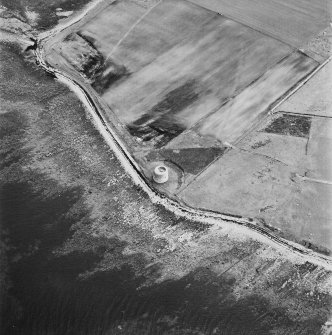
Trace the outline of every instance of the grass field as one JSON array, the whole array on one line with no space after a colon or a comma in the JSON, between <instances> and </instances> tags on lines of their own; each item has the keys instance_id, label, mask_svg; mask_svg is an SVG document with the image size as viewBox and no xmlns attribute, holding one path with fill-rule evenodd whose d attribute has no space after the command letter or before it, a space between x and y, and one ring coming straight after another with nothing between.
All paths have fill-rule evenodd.
<instances>
[{"instance_id":1,"label":"grass field","mask_svg":"<svg viewBox=\"0 0 332 335\"><path fill-rule=\"evenodd\" d=\"M249 0L189 0L189 1L227 16L256 29L292 45L298 47L309 41L313 37L328 26L331 20L331 5L328 6L328 0Z\"/></svg>"},{"instance_id":2,"label":"grass field","mask_svg":"<svg viewBox=\"0 0 332 335\"><path fill-rule=\"evenodd\" d=\"M303 55L294 52L293 48L286 44L216 13L185 1L124 1L116 1L80 28L78 34L97 50L95 57L86 56L75 40L69 41L67 49L62 51L65 58L75 65L78 70L90 67L96 68L96 63L102 60L103 66L100 73L91 79L95 88L118 117L126 126L131 135L148 148L159 148L164 146L184 131L198 124L197 132L201 135L215 136L219 140L224 140L223 131L227 128L227 141L237 138L253 121L256 117L300 79L317 65L314 61ZM87 63L80 66L79 62Z\"/></svg>"},{"instance_id":3,"label":"grass field","mask_svg":"<svg viewBox=\"0 0 332 335\"><path fill-rule=\"evenodd\" d=\"M277 100L281 92L285 92L290 87L297 83L302 77L316 66L316 62L300 53L295 52L273 68L268 71L257 81L252 85L247 87L231 101L227 103L219 110L200 123L196 128L201 135L211 135L222 141L233 142L247 129L249 129L254 120L268 108L270 104Z\"/></svg>"},{"instance_id":4,"label":"grass field","mask_svg":"<svg viewBox=\"0 0 332 335\"><path fill-rule=\"evenodd\" d=\"M294 176L308 167L299 163L303 157L298 155L304 150L316 152L318 146L329 146L330 138L308 143L310 126L307 118L296 118L295 129L291 117L281 119L264 130L266 139L259 139L255 128L272 106L318 66L319 62L290 45L229 18L189 2L168 0L156 2L122 0L115 2L85 23L75 32L65 38L58 51L78 72L83 73L110 109L105 108L106 117L117 129L148 180L155 165L164 162L170 169L170 182L157 189L167 195L176 196L191 206L265 220L270 217L269 223L298 237L309 238L316 228L312 226L310 217L303 217L311 208L311 198L319 194L311 214L319 219L330 193L327 185L299 186L294 180ZM330 247L325 238L329 220L327 212L321 221L323 227L316 233L315 242L326 247ZM241 140L256 132L257 140L248 150L241 147ZM326 169L316 169L315 179L326 177ZM313 154L312 162L324 165L326 160ZM259 154L265 144L271 154L276 153L276 159L266 154ZM288 142L284 139L275 140L276 136L291 136L295 138ZM233 149L225 150L225 142L233 143ZM321 125L313 121L313 130L316 123L317 133ZM277 128L282 128L281 134L274 134ZM287 216L283 217L287 200ZM246 14L245 8L238 12ZM270 0L269 5L277 2Z\"/></svg>"},{"instance_id":5,"label":"grass field","mask_svg":"<svg viewBox=\"0 0 332 335\"><path fill-rule=\"evenodd\" d=\"M192 206L199 206L217 211L228 212L259 218L279 229L284 233L290 233L298 239L308 241L324 248L332 249L331 231L332 211L330 204L332 197L332 189L330 184L332 179L332 120L327 118L285 113L280 112L275 114L266 120L246 137L242 138L236 146L238 149L231 150L210 166L193 182L180 193L180 197ZM301 96L303 100L311 101L310 97L305 98Z\"/></svg>"},{"instance_id":6,"label":"grass field","mask_svg":"<svg viewBox=\"0 0 332 335\"><path fill-rule=\"evenodd\" d=\"M81 35L94 39L94 44L103 55L114 63L125 67L130 76L118 80L109 87L104 88L102 96L124 123L128 125L133 135L142 138L144 142L149 142L155 145L163 145L187 128L193 126L198 120L219 109L226 100L235 95L273 66L281 59L289 54L292 50L289 46L212 12L186 2L172 1L164 1L156 6L137 24L138 20L146 13L147 9L134 2L122 1L117 2L92 20L81 29ZM120 45L118 41L127 36Z\"/></svg>"}]
</instances>

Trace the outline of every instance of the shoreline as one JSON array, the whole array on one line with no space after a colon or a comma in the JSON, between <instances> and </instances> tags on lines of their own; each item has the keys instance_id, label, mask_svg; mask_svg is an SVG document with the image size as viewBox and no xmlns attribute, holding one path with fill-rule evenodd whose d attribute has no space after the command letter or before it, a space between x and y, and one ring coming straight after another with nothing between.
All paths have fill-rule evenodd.
<instances>
[{"instance_id":1,"label":"shoreline","mask_svg":"<svg viewBox=\"0 0 332 335\"><path fill-rule=\"evenodd\" d=\"M93 9L99 5L102 6L103 2L99 0L83 12L76 17L68 21L67 26L61 23L60 32L58 25L48 33L42 33L42 38L37 38L35 54L39 64L44 70L54 76L72 90L84 104L93 118L95 126L113 151L135 184L140 187L149 197L153 204L159 204L176 215L187 219L201 222L207 224L220 226L228 224L236 223L238 227L245 227L249 230L245 233L254 234L253 238L266 243L271 243L275 246L286 249L304 257L310 258L313 263L321 265L328 269L332 269L331 257L305 247L299 243L283 238L260 226L254 220L226 214L218 213L212 211L196 209L185 205L174 199L173 199L153 188L122 141L109 124L103 114L96 105L87 88L83 87L83 84L71 79L69 75L61 72L50 65L46 61L43 57L45 53L44 45L52 39L56 33L59 33L77 23ZM293 94L309 80L315 74L311 74L303 80L281 101L283 101ZM315 73L331 60L329 59L313 71Z\"/></svg>"}]
</instances>

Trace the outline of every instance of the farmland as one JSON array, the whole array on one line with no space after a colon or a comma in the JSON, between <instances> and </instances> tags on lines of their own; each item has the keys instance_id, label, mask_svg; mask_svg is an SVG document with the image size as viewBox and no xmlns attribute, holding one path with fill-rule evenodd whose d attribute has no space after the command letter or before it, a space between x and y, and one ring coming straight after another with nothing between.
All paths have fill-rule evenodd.
<instances>
[{"instance_id":1,"label":"farmland","mask_svg":"<svg viewBox=\"0 0 332 335\"><path fill-rule=\"evenodd\" d=\"M55 0L0 0L1 97L0 116L0 268L1 334L165 334L169 335L190 334L299 334L331 334L332 276L331 149L332 141L331 62L324 62L331 54L332 30L324 29L311 40L307 49L300 50L252 27L187 2L144 0L121 1ZM154 183L150 174L158 164L169 166L169 180L163 184ZM243 6L236 14L247 15L250 8ZM306 1L298 0L295 5L305 10ZM239 1L228 0L230 8ZM276 0L266 0L267 6Z\"/></svg>"},{"instance_id":2,"label":"farmland","mask_svg":"<svg viewBox=\"0 0 332 335\"><path fill-rule=\"evenodd\" d=\"M123 1L110 2L71 29L47 49L48 60L80 81L83 77L87 89L92 88L91 93L103 106L104 119L116 130L148 181L152 180L151 172L157 164L163 163L169 167L170 181L164 185L151 184L161 192L190 206L248 218L267 227L275 227L282 236L328 253L330 248L329 225L331 214L324 209L331 196L329 186L304 183L302 178L316 178L322 183L329 183L329 177L322 167L327 161L330 137L319 138L320 120L291 115L303 113L301 104L311 104L307 99L313 90L298 94L302 97L292 104L292 97L284 103L290 116L279 110L279 116L269 116L269 111L290 92L313 74L327 58L328 42L326 31L327 23L322 2L311 4L307 1L286 3L280 0L265 2L253 1L252 6L239 9L242 1L235 1L224 8L226 2L220 1L216 9L209 0L205 4L181 1ZM319 154L313 153L319 144L323 147ZM322 98L321 90L311 99ZM277 12L278 21L268 17ZM308 199L317 198L314 207ZM326 108L321 108L319 113L327 114ZM321 221L319 228L311 223ZM298 18L289 21L287 15ZM303 87L310 87L311 81Z\"/></svg>"},{"instance_id":3,"label":"farmland","mask_svg":"<svg viewBox=\"0 0 332 335\"><path fill-rule=\"evenodd\" d=\"M235 20L276 38L295 47L300 47L328 26L330 22L332 8L328 1L324 0L272 0L268 1L264 0L235 0L231 1L223 0L189 0L192 2L201 6L222 14Z\"/></svg>"},{"instance_id":4,"label":"farmland","mask_svg":"<svg viewBox=\"0 0 332 335\"><path fill-rule=\"evenodd\" d=\"M140 2L122 1L111 5L81 27L77 33L62 43L60 51L70 64L75 66L89 78L93 86L135 139L146 148L161 148L183 132L198 124L200 136L215 134L214 129L210 132L211 126L221 128L216 134L217 141L234 140L248 128L256 117L262 113L294 84L317 66L316 62L306 56L299 54L290 46L213 12L187 2L171 1L151 2L149 7L143 7ZM248 98L252 100L252 105L243 110L236 107ZM79 56L90 47L89 59ZM228 104L231 99L235 99L233 107ZM227 124L227 133L223 137L225 125ZM242 127L236 127L240 119ZM99 55L91 58L95 52Z\"/></svg>"}]
</instances>

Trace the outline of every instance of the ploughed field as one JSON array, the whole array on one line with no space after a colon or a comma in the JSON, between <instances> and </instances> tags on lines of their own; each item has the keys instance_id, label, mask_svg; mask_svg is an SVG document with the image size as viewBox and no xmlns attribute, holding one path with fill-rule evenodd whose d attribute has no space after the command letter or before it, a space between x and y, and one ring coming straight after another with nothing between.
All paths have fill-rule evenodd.
<instances>
[{"instance_id":1,"label":"ploughed field","mask_svg":"<svg viewBox=\"0 0 332 335\"><path fill-rule=\"evenodd\" d=\"M213 12L185 1L152 1L147 3L139 1L117 1L82 26L77 33L69 35L61 46L61 53L68 61L87 76L95 88L131 134L143 147L160 149L186 130L194 127L194 131L200 136L214 137L219 143L236 140L252 123L265 110L300 79L317 66L316 62L286 44Z\"/></svg>"},{"instance_id":2,"label":"ploughed field","mask_svg":"<svg viewBox=\"0 0 332 335\"><path fill-rule=\"evenodd\" d=\"M324 210L332 195L329 176L317 177L319 163L329 150L327 136L322 140L324 144L317 155L310 148L319 143L318 121L291 115L302 112L293 106L284 114L268 117L268 111L327 58L330 42L326 39L328 22L323 2L269 0L269 1L234 1L155 1L123 0L111 2L67 32L60 42L48 47L48 60L57 67L64 70L77 80L79 73L99 97L105 118L116 129L152 184L151 172L156 165L162 162L170 168L170 179L165 185L153 185L163 192L190 206L250 218L273 233L294 240L319 251L329 254L331 249L331 213ZM278 127L277 135L270 131ZM328 106L320 112L325 115Z\"/></svg>"}]
</instances>

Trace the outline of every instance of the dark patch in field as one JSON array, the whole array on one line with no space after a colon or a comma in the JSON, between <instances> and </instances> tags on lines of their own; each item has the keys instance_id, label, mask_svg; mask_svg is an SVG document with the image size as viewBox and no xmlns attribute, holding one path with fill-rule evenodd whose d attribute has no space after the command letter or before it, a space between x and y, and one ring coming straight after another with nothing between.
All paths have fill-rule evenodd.
<instances>
[{"instance_id":1,"label":"dark patch in field","mask_svg":"<svg viewBox=\"0 0 332 335\"><path fill-rule=\"evenodd\" d=\"M87 37L78 32L77 34L78 38L82 39L88 46L88 50L81 56L84 56L84 61L82 64L83 71L86 76L91 79L97 76L101 70L102 67L104 63L104 58L102 54L96 48L93 43L93 39ZM75 38L73 38L71 42L75 43ZM91 53L89 49L91 49Z\"/></svg>"},{"instance_id":2,"label":"dark patch in field","mask_svg":"<svg viewBox=\"0 0 332 335\"><path fill-rule=\"evenodd\" d=\"M127 70L125 66L123 65L118 64L110 60L108 60L103 66L101 70L95 77L92 86L98 93L102 95L105 91L106 91L116 82L123 78L127 78L130 74Z\"/></svg>"},{"instance_id":3,"label":"dark patch in field","mask_svg":"<svg viewBox=\"0 0 332 335\"><path fill-rule=\"evenodd\" d=\"M269 139L268 139L264 141L260 141L255 143L250 147L253 149L257 149L264 146L272 141Z\"/></svg>"},{"instance_id":4,"label":"dark patch in field","mask_svg":"<svg viewBox=\"0 0 332 335\"><path fill-rule=\"evenodd\" d=\"M103 60L99 55L88 55L85 59L83 64L82 65L84 74L89 78L94 78L92 77L96 76L96 72L98 72L100 67L102 66Z\"/></svg>"},{"instance_id":5,"label":"dark patch in field","mask_svg":"<svg viewBox=\"0 0 332 335\"><path fill-rule=\"evenodd\" d=\"M219 156L223 154L226 148L218 147L214 147L212 148L188 148L176 150L172 149L164 149L157 152L150 154L147 158L150 160L156 160L161 158L161 157L174 163L182 168L184 172L193 174L197 174L207 166Z\"/></svg>"},{"instance_id":6,"label":"dark patch in field","mask_svg":"<svg viewBox=\"0 0 332 335\"><path fill-rule=\"evenodd\" d=\"M80 60L79 63L74 61L74 67L92 81L99 75L102 70L104 63L104 57L95 47L92 40L87 38L79 33L72 33L65 37L64 41L65 41L69 49L73 53L73 57L75 57Z\"/></svg>"},{"instance_id":7,"label":"dark patch in field","mask_svg":"<svg viewBox=\"0 0 332 335\"><path fill-rule=\"evenodd\" d=\"M164 146L172 139L182 133L186 128L176 120L175 116L184 109L197 100L199 95L195 91L196 82L193 79L168 93L163 100L154 106L151 110L129 125L127 127L132 136L141 138L145 142L153 141L155 147L159 148Z\"/></svg>"},{"instance_id":8,"label":"dark patch in field","mask_svg":"<svg viewBox=\"0 0 332 335\"><path fill-rule=\"evenodd\" d=\"M312 118L298 115L292 115L282 114L281 116L274 120L262 131L269 133L272 133L291 136L302 137L308 138L309 136L311 124L311 119Z\"/></svg>"},{"instance_id":9,"label":"dark patch in field","mask_svg":"<svg viewBox=\"0 0 332 335\"><path fill-rule=\"evenodd\" d=\"M77 50L81 49L78 56L81 60L79 65L74 65L77 70L85 75L91 82L94 89L101 95L114 83L120 79L129 75L128 71L124 65L115 63L113 60L109 59L105 60L105 57L98 50L95 46L95 40L92 36L87 36L80 32L67 35L64 40L72 47L77 46ZM82 49L82 45L86 47Z\"/></svg>"}]
</instances>

